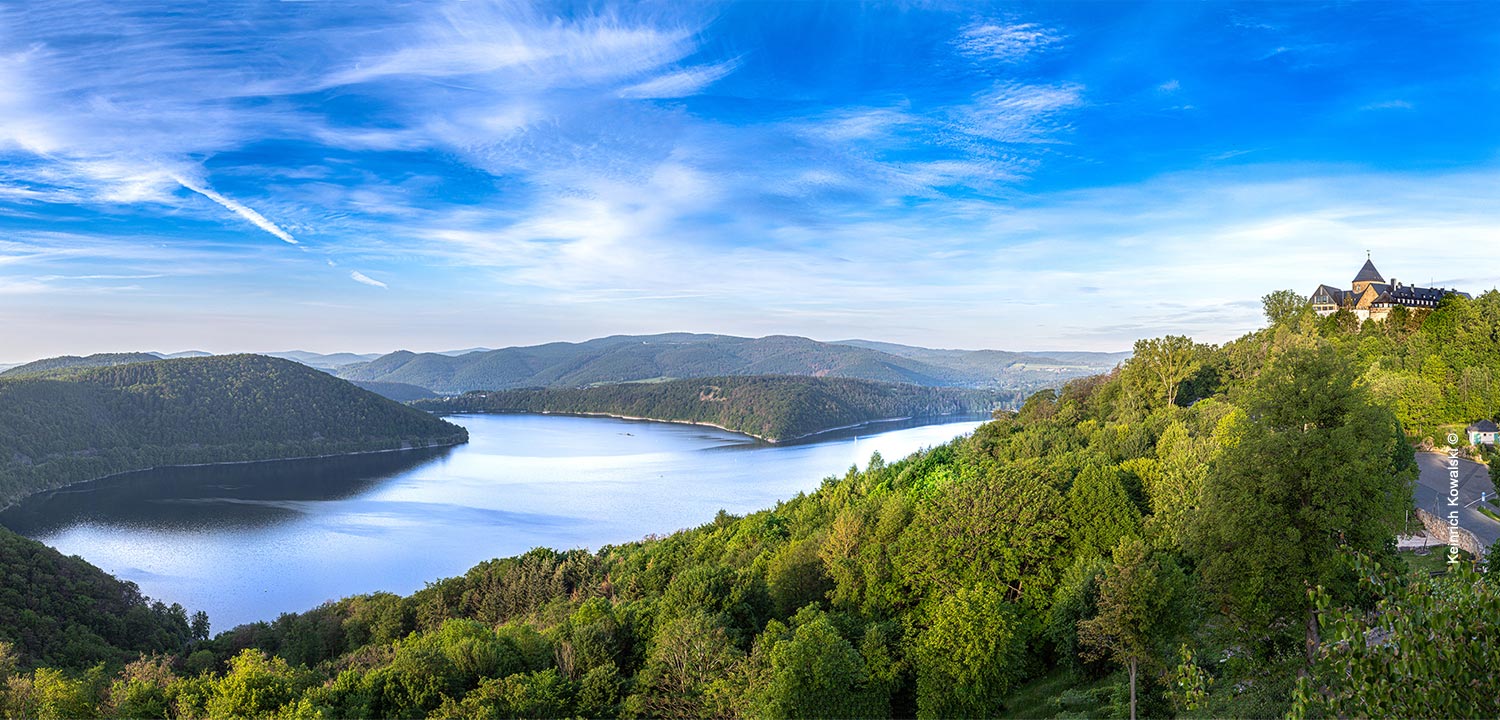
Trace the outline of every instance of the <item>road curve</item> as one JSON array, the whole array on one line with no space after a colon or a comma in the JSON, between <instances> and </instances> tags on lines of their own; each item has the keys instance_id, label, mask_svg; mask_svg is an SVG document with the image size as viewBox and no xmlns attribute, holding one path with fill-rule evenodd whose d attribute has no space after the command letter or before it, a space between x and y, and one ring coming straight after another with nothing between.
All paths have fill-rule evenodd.
<instances>
[{"instance_id":1,"label":"road curve","mask_svg":"<svg viewBox=\"0 0 1500 720\"><path fill-rule=\"evenodd\" d=\"M1420 469L1420 476L1414 491L1416 507L1425 509L1442 519L1447 519L1450 511L1457 510L1460 527L1472 531L1484 547L1492 546L1500 536L1500 523L1475 509L1483 493L1492 500L1496 494L1486 466L1466 459L1458 459L1459 472L1457 508L1449 505L1450 485L1447 454L1437 452L1417 452L1416 456Z\"/></svg>"}]
</instances>

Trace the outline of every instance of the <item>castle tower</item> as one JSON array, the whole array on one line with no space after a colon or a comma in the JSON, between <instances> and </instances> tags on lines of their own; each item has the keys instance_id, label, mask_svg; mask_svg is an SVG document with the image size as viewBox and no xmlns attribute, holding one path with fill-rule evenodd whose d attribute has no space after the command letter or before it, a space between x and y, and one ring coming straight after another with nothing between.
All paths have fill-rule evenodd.
<instances>
[{"instance_id":1,"label":"castle tower","mask_svg":"<svg viewBox=\"0 0 1500 720\"><path fill-rule=\"evenodd\" d=\"M1352 285L1352 290L1355 297L1360 297L1371 284L1385 284L1385 281L1370 259L1368 259L1354 279Z\"/></svg>"}]
</instances>

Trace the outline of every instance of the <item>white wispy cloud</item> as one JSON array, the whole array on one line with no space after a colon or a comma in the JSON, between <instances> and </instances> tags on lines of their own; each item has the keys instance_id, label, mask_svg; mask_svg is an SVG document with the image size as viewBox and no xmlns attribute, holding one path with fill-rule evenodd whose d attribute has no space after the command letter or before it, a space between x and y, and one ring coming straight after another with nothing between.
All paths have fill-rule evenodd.
<instances>
[{"instance_id":1,"label":"white wispy cloud","mask_svg":"<svg viewBox=\"0 0 1500 720\"><path fill-rule=\"evenodd\" d=\"M53 149L54 186L26 193L67 193L73 201L178 204L171 175L130 173L132 168L180 167L187 186L285 242L296 242L297 226L320 220L340 227L370 214L412 214L411 202L397 194L393 203L374 177L357 184L302 183L297 192L311 213L295 223L273 199L223 196L194 162L274 136L313 141L349 151L442 149L477 169L532 187L568 193L586 192L593 176L634 182L668 160L697 169L758 197L791 196L799 203L851 193L868 196L927 194L942 188L1015 181L1035 168L1035 159L1011 149L1006 157L968 157L977 142L1038 142L1066 128L1059 110L1044 111L1045 96L1060 101L1071 89L1014 85L962 107L931 108L918 115L895 107L885 118L851 116L825 129L817 155L789 158L783 151L808 125L797 121L747 128L724 128L676 110L628 100L681 97L701 92L739 68L743 59L705 57L700 35L709 18L687 14L603 12L564 20L525 4L474 2L384 8L347 33L348 20L285 26L258 48L237 33L233 12L216 10L191 27L161 27L162 18L112 9L109 21L121 28L108 53L65 53L44 43L17 60L25 118L47 117L57 132L36 142ZM969 53L1013 56L1023 44L1039 48L1059 42L1060 34L1028 23L981 22L967 27L959 44ZM383 108L367 125L346 116L340 124L287 98L330 88ZM954 157L885 159L874 148L839 147L839 139L878 142L887 136L925 133L931 139L897 138L892 150L917 150L936 142ZM59 5L45 22L30 25L56 37L80 21L86 6ZM738 135L748 136L758 157L746 162L723 157L724 148L747 144ZM209 45L225 48L221 55L204 57L193 49ZM96 57L126 58L118 69ZM282 59L293 56L305 59L290 69ZM312 15L341 11L319 6Z\"/></svg>"},{"instance_id":2,"label":"white wispy cloud","mask_svg":"<svg viewBox=\"0 0 1500 720\"><path fill-rule=\"evenodd\" d=\"M110 234L105 227L83 232L39 231L17 230L0 242L0 275L29 282L21 287L36 294L61 295L149 290L158 297L174 297L179 293L201 298L201 282L221 290L239 278L267 272L273 278L303 259L301 254L289 255L274 245L233 242L193 241L163 242L160 234ZM148 281L154 282L125 285L121 281Z\"/></svg>"},{"instance_id":3,"label":"white wispy cloud","mask_svg":"<svg viewBox=\"0 0 1500 720\"><path fill-rule=\"evenodd\" d=\"M660 99L685 97L697 94L706 88L734 71L740 61L736 59L712 65L700 66L674 71L631 86L623 89L619 92L620 97L640 99Z\"/></svg>"},{"instance_id":4,"label":"white wispy cloud","mask_svg":"<svg viewBox=\"0 0 1500 720\"><path fill-rule=\"evenodd\" d=\"M922 119L915 115L907 108L854 108L842 110L823 118L817 118L808 124L807 132L838 143L866 140L884 140L900 129L923 125Z\"/></svg>"},{"instance_id":5,"label":"white wispy cloud","mask_svg":"<svg viewBox=\"0 0 1500 720\"><path fill-rule=\"evenodd\" d=\"M34 295L47 293L53 291L53 287L42 281L15 279L0 277L0 295Z\"/></svg>"},{"instance_id":6,"label":"white wispy cloud","mask_svg":"<svg viewBox=\"0 0 1500 720\"><path fill-rule=\"evenodd\" d=\"M953 114L955 127L971 135L1006 143L1041 143L1058 141L1056 133L1066 129L1067 124L1059 118L1063 113L1080 107L1083 103L1083 87L1077 84L1047 85L1000 83L977 96L972 104L956 109Z\"/></svg>"},{"instance_id":7,"label":"white wispy cloud","mask_svg":"<svg viewBox=\"0 0 1500 720\"><path fill-rule=\"evenodd\" d=\"M329 87L368 83L391 78L454 78L482 82L502 76L534 78L553 83L572 84L627 77L666 66L692 52L695 27L666 28L625 22L604 15L564 24L519 3L467 3L432 7L430 14L415 18L388 38L396 49L356 59L349 67L330 73L319 81L318 86Z\"/></svg>"},{"instance_id":8,"label":"white wispy cloud","mask_svg":"<svg viewBox=\"0 0 1500 720\"><path fill-rule=\"evenodd\" d=\"M349 276L353 280L359 283L380 288L388 288L388 284L372 278L358 271L351 271Z\"/></svg>"},{"instance_id":9,"label":"white wispy cloud","mask_svg":"<svg viewBox=\"0 0 1500 720\"><path fill-rule=\"evenodd\" d=\"M1385 101L1375 102L1364 105L1360 107L1360 111L1383 110L1391 109L1406 110L1413 109L1414 105L1409 101L1398 99Z\"/></svg>"},{"instance_id":10,"label":"white wispy cloud","mask_svg":"<svg viewBox=\"0 0 1500 720\"><path fill-rule=\"evenodd\" d=\"M123 275L119 274L66 275L51 275L41 276L36 279L45 282L51 282L61 280L71 280L82 281L105 280L148 279L155 279L169 276L165 274L157 273L153 274Z\"/></svg>"},{"instance_id":11,"label":"white wispy cloud","mask_svg":"<svg viewBox=\"0 0 1500 720\"><path fill-rule=\"evenodd\" d=\"M538 9L512 3L475 3L366 8L345 17L337 6L321 6L304 13L267 13L258 32L246 33L246 21L231 5L208 7L189 24L127 4L57 2L41 8L0 7L0 64L0 155L15 151L27 156L0 165L27 178L29 186L5 190L6 197L39 201L172 204L173 179L158 172L134 173L131 168L190 167L207 157L270 139L310 140L354 150L446 148L470 155L481 165L502 168L521 164L505 155L545 152L558 140L534 136L511 148L496 145L554 113L572 111L549 98L552 90L596 87L599 95L613 94L623 83L663 75L694 49L695 24L661 27L603 16L563 22ZM289 98L336 86L386 108L387 116L369 126L339 125L320 109ZM79 50L76 28L93 24L112 28Z\"/></svg>"},{"instance_id":12,"label":"white wispy cloud","mask_svg":"<svg viewBox=\"0 0 1500 720\"><path fill-rule=\"evenodd\" d=\"M593 186L586 197L558 198L520 223L495 232L496 216L452 214L431 229L429 250L456 263L494 267L492 291L539 305L588 301L599 327L622 326L659 316L675 319L678 328L700 326L714 331L777 332L779 322L840 337L878 326L883 336L918 340L941 335L964 347L1059 346L1122 350L1138 337L1183 331L1217 343L1261 324L1257 298L1272 290L1348 280L1369 248L1386 274L1425 280L1443 276L1467 251L1500 231L1500 219L1489 210L1482 189L1496 181L1494 173L1415 177L1259 166L1220 172L1184 173L1142 183L1034 196L1025 206L977 198L911 209L847 208L815 225L787 217L736 230L762 238L756 245L727 245L712 239L722 229L695 223L695 215L739 197L692 172L670 173L640 186ZM1099 307L1109 307L1119 322L1095 323ZM615 296L633 298L629 310L602 301ZM1500 281L1499 274L1467 289L1481 291ZM694 196L688 188L707 183L709 195ZM694 296L692 307L674 301L678 295Z\"/></svg>"},{"instance_id":13,"label":"white wispy cloud","mask_svg":"<svg viewBox=\"0 0 1500 720\"><path fill-rule=\"evenodd\" d=\"M1043 84L1009 81L992 84L965 101L920 111L907 105L873 108L849 108L818 117L795 121L789 125L799 144L809 145L786 187L857 194L874 203L884 203L894 196L933 196L954 188L986 189L1023 181L1039 169L1046 146L1067 142L1074 115L1087 105L1084 87L1078 84ZM754 153L742 153L739 163L754 163Z\"/></svg>"},{"instance_id":14,"label":"white wispy cloud","mask_svg":"<svg viewBox=\"0 0 1500 720\"><path fill-rule=\"evenodd\" d=\"M320 272L345 274L355 283L387 289L381 271L412 260L466 268L480 307L532 307L537 333L594 325L609 333L658 321L660 328L781 332L790 326L839 334L860 323L890 322L921 333L919 319L986 305L996 285L1026 281L974 239L994 206L952 206L898 218L909 198L937 201L946 193L1019 182L1037 168L1037 145L1064 139L1084 94L1081 86L1009 80L933 104L886 96L877 107L797 106L766 120L731 125L695 115L675 103L637 102L703 94L756 59L756 54L718 55L702 41L703 17L621 11L563 19L521 5L475 2L374 8L375 22L283 27L267 33L262 47L224 36L229 13L211 14L201 25L166 27L122 17L121 41L101 56L124 59L119 70L48 47L26 59L17 118L29 119L29 142L53 153L21 173L52 173L42 192L70 192L71 202L151 202L183 213L186 187L286 243L334 233L349 254L311 258ZM295 175L217 162L211 173L201 161L269 140L315 143L338 153L436 150L474 171L464 183L504 178L503 202L453 205L344 156ZM975 62L1015 64L1061 43L1061 34L1020 23L970 26L956 49ZM327 91L378 112L333 117L305 99ZM337 287L318 287L296 301L338 301ZM435 322L476 325L466 312L433 314ZM589 303L589 320L558 309L581 302ZM222 57L200 58L193 47L225 46ZM744 297L764 298L755 313L746 312ZM369 302L383 303L390 293L360 293ZM983 322L967 309L953 317Z\"/></svg>"},{"instance_id":15,"label":"white wispy cloud","mask_svg":"<svg viewBox=\"0 0 1500 720\"><path fill-rule=\"evenodd\" d=\"M201 195L215 202L256 226L289 244L298 245L298 241L286 231L272 222L256 211L235 200L226 197L210 188L179 176L174 176L174 180L183 187Z\"/></svg>"},{"instance_id":16,"label":"white wispy cloud","mask_svg":"<svg viewBox=\"0 0 1500 720\"><path fill-rule=\"evenodd\" d=\"M410 329L489 327L495 315L522 318L495 331L556 334L662 329L867 335L969 346L1078 344L1117 350L1138 335L1183 329L1223 335L1260 321L1250 297L1277 286L1334 280L1345 257L1371 246L1390 274L1423 278L1494 236L1493 177L1350 176L1347 171L1257 167L1238 160L1233 174L1198 173L1078 192L1037 194L1026 182L1064 151L1087 161L1098 115L1116 99L1085 63L1063 74L1037 61L1074 43L1061 30L1011 18L973 22L919 50L941 60L931 81L908 73L871 92L840 83L838 101L778 85L740 33L707 36L722 29L699 4L593 6L576 12L504 2L279 5L248 21L240 4L204 5L191 16L156 13L141 4L57 1L0 7L0 219L15 221L87 229L73 236L0 238L0 264L10 297L45 294L32 308L0 302L0 324L36 336L87 322L30 323L24 311L68 299L70 286L171 272L174 281L144 283L160 304L93 309L96 325L133 330L121 317L191 316L236 342L234 316L259 319L287 306L326 305L374 337L390 327L367 319L373 306L410 320ZM228 221L224 210L289 244L301 240L327 252L294 253L274 244L203 240L177 222ZM186 308L208 283L228 284L257 309ZM717 116L692 102L648 102L724 90L746 91L741 108ZM344 277L368 286L430 291L431 305L395 303L402 293L355 292ZM1176 150L1195 168L1225 144ZM1141 69L1146 95L1176 68ZM149 232L105 238L124 219ZM1390 96L1390 83L1338 108ZM1180 89L1175 78L1155 87L1157 103ZM111 31L80 39L76 30L93 22ZM436 269L397 275L407 262ZM1211 88L1196 71L1182 82ZM1120 322L1098 321L1101 306Z\"/></svg>"},{"instance_id":17,"label":"white wispy cloud","mask_svg":"<svg viewBox=\"0 0 1500 720\"><path fill-rule=\"evenodd\" d=\"M1060 43L1064 37L1057 31L1034 23L1010 23L1002 21L982 21L966 26L953 44L960 53L970 57L1011 63L1020 61L1033 54Z\"/></svg>"}]
</instances>

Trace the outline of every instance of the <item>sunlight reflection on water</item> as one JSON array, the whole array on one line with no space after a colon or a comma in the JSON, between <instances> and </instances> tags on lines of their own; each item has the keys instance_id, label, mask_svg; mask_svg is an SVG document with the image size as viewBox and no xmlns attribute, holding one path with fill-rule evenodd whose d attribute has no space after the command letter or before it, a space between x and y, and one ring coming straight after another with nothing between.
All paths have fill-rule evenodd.
<instances>
[{"instance_id":1,"label":"sunlight reflection on water","mask_svg":"<svg viewBox=\"0 0 1500 720\"><path fill-rule=\"evenodd\" d=\"M912 426L900 423L842 432L802 444L770 445L712 428L597 418L527 415L477 415L451 418L469 429L472 442L454 449L300 461L169 469L136 473L37 496L0 515L0 523L139 584L151 597L209 611L216 630L309 608L333 598L380 590L407 594L438 578L460 574L480 561L520 553L537 546L594 548L707 523L722 508L737 514L763 509L866 462L874 451L892 460L974 430L979 420Z\"/></svg>"}]
</instances>

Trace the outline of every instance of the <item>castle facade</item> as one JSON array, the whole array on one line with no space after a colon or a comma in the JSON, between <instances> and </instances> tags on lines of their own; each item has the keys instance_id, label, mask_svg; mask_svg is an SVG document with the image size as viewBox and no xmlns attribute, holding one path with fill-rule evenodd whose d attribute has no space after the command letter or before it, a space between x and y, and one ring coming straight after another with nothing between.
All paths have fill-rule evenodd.
<instances>
[{"instance_id":1,"label":"castle facade","mask_svg":"<svg viewBox=\"0 0 1500 720\"><path fill-rule=\"evenodd\" d=\"M1402 284L1394 278L1387 282L1383 277L1368 258L1347 290L1320 284L1308 298L1318 315L1328 316L1342 309L1348 310L1361 320L1384 320L1395 307L1422 308L1435 308L1446 295L1453 294L1468 298L1469 294L1446 288L1433 288Z\"/></svg>"}]
</instances>

